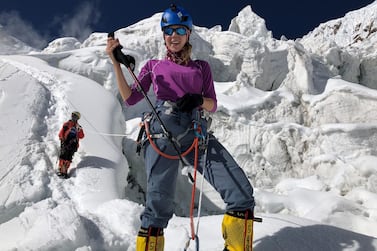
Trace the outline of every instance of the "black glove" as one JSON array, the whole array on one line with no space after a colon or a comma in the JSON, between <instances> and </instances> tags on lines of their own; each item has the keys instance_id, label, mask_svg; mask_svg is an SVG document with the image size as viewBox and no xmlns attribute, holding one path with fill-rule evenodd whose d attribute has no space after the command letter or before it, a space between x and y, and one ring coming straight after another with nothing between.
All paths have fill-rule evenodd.
<instances>
[{"instance_id":1,"label":"black glove","mask_svg":"<svg viewBox=\"0 0 377 251\"><path fill-rule=\"evenodd\" d=\"M114 49L113 54L115 58L118 62L123 64L127 67L129 67L133 72L135 68L135 58L129 55L125 55L121 50L123 47L120 45ZM114 32L110 32L109 34L108 32L108 37L110 37L114 38Z\"/></svg>"},{"instance_id":2,"label":"black glove","mask_svg":"<svg viewBox=\"0 0 377 251\"><path fill-rule=\"evenodd\" d=\"M203 104L203 99L202 95L198 94L193 94L187 93L189 94L186 94L182 97L177 100L176 103L176 104L180 111L185 112L190 112L195 108Z\"/></svg>"},{"instance_id":3,"label":"black glove","mask_svg":"<svg viewBox=\"0 0 377 251\"><path fill-rule=\"evenodd\" d=\"M123 64L127 67L131 67L130 68L133 72L135 68L135 60L133 56L123 54L122 50L121 52L122 47L120 46L116 47L113 52L115 58L118 62Z\"/></svg>"}]
</instances>

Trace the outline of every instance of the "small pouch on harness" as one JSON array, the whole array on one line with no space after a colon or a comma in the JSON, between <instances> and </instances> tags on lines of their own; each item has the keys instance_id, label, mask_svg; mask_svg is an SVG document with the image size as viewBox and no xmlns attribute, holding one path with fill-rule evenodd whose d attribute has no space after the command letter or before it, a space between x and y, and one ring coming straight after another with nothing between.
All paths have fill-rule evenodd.
<instances>
[{"instance_id":1,"label":"small pouch on harness","mask_svg":"<svg viewBox=\"0 0 377 251\"><path fill-rule=\"evenodd\" d=\"M140 123L140 128L136 142L137 144L136 153L138 153L140 155L141 150L147 139L145 127L145 123L149 123L149 122L151 118L151 114L149 113L144 113L143 116L142 120Z\"/></svg>"},{"instance_id":2,"label":"small pouch on harness","mask_svg":"<svg viewBox=\"0 0 377 251\"><path fill-rule=\"evenodd\" d=\"M144 123L140 123L140 128L136 142L137 143L136 154L137 152L140 156L141 149L144 143L145 133L145 125Z\"/></svg>"}]
</instances>

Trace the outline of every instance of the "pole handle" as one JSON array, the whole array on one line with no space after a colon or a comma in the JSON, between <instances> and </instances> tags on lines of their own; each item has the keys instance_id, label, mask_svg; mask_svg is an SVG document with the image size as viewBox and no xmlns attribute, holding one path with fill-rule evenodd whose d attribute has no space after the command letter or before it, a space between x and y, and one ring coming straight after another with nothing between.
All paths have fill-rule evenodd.
<instances>
[{"instance_id":1,"label":"pole handle","mask_svg":"<svg viewBox=\"0 0 377 251\"><path fill-rule=\"evenodd\" d=\"M113 54L115 58L118 62L123 64L132 71L134 71L135 67L135 58L129 55L126 55L121 51L123 47L121 44L114 49ZM114 32L110 32L109 34L108 32L108 37L115 38Z\"/></svg>"}]
</instances>

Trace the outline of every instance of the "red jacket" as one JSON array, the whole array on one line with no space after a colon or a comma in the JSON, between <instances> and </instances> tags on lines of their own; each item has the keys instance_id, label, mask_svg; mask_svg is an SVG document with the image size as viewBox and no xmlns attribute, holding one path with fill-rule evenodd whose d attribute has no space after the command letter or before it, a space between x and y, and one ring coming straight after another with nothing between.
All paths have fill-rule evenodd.
<instances>
[{"instance_id":1,"label":"red jacket","mask_svg":"<svg viewBox=\"0 0 377 251\"><path fill-rule=\"evenodd\" d=\"M60 141L65 141L73 126L76 130L76 134L77 142L84 137L84 132L82 128L78 123L71 120L65 122L59 132L59 137ZM77 146L78 148L78 145Z\"/></svg>"}]
</instances>

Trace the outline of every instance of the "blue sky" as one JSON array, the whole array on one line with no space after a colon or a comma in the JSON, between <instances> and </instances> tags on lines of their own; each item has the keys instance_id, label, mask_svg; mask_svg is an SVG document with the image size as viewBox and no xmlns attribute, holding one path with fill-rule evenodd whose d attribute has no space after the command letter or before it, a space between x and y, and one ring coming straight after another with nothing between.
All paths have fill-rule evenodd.
<instances>
[{"instance_id":1,"label":"blue sky","mask_svg":"<svg viewBox=\"0 0 377 251\"><path fill-rule=\"evenodd\" d=\"M66 36L73 36L81 40L85 39L91 32L107 32L128 26L165 9L170 6L171 1L157 1L135 0L131 1L99 0L67 0L63 1L41 0L30 1L18 0L0 2L0 24L13 35L35 47L43 47L49 42L56 38ZM195 25L209 28L220 23L225 31L230 23L231 19L235 17L241 9L250 4L253 11L265 20L267 28L272 31L274 37L279 39L282 34L291 39L300 38L323 22L344 16L347 12L363 7L375 1L372 0L359 0L355 1L337 0L330 0L326 3L319 1L287 0L283 1L253 0L223 0L213 1L191 0L174 1L188 10L193 17Z\"/></svg>"}]
</instances>

